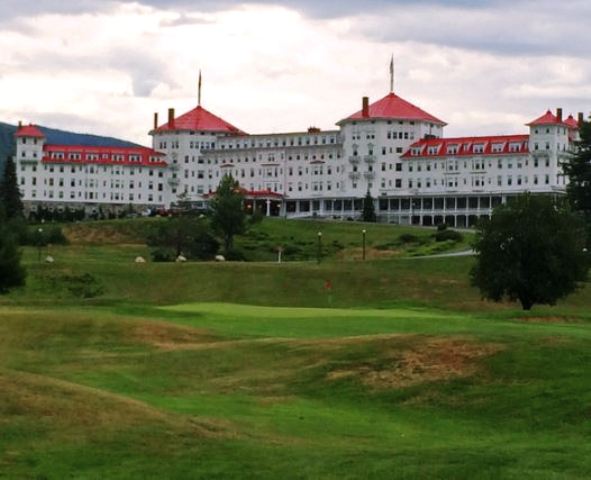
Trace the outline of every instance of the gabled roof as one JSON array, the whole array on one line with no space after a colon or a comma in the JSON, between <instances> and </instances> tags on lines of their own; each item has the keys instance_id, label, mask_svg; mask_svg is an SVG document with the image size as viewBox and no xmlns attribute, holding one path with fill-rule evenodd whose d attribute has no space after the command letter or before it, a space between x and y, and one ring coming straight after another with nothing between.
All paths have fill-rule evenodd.
<instances>
[{"instance_id":1,"label":"gabled roof","mask_svg":"<svg viewBox=\"0 0 591 480\"><path fill-rule=\"evenodd\" d=\"M579 129L579 125L577 120L574 118L572 114L563 122L568 126L568 127L574 129L578 130Z\"/></svg>"},{"instance_id":2,"label":"gabled roof","mask_svg":"<svg viewBox=\"0 0 591 480\"><path fill-rule=\"evenodd\" d=\"M364 117L362 109L337 123L337 125L349 121L360 121L372 119L376 119L422 121L433 123L444 126L446 123L393 93L390 93L380 100L370 105L369 104L368 115Z\"/></svg>"},{"instance_id":3,"label":"gabled roof","mask_svg":"<svg viewBox=\"0 0 591 480\"><path fill-rule=\"evenodd\" d=\"M529 151L529 135L505 135L501 136L464 137L452 138L436 138L419 140L411 145L409 149L402 157L407 159L427 157L443 157L452 156L456 157L482 155L510 155L527 154ZM494 152L493 145L499 145ZM454 153L448 153L449 149L453 149ZM434 150L434 153L429 153L430 150ZM480 146L476 150L474 146Z\"/></svg>"},{"instance_id":4,"label":"gabled roof","mask_svg":"<svg viewBox=\"0 0 591 480\"><path fill-rule=\"evenodd\" d=\"M565 122L559 121L558 117L548 110L545 114L531 122L525 125L530 126L554 125L565 125Z\"/></svg>"},{"instance_id":5,"label":"gabled roof","mask_svg":"<svg viewBox=\"0 0 591 480\"><path fill-rule=\"evenodd\" d=\"M45 138L45 136L40 129L35 126L31 124L20 128L15 132L15 137L24 137L41 138Z\"/></svg>"},{"instance_id":6,"label":"gabled roof","mask_svg":"<svg viewBox=\"0 0 591 480\"><path fill-rule=\"evenodd\" d=\"M243 131L234 126L198 105L196 108L174 119L173 127L166 123L157 128L156 132L170 131L175 130L206 131L205 132L227 133L237 135L246 135Z\"/></svg>"}]
</instances>

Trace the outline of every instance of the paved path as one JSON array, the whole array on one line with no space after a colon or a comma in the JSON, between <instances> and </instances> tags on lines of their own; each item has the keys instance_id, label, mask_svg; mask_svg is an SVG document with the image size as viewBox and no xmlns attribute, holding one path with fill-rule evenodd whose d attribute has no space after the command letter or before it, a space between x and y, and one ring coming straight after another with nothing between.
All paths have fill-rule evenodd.
<instances>
[{"instance_id":1,"label":"paved path","mask_svg":"<svg viewBox=\"0 0 591 480\"><path fill-rule=\"evenodd\" d=\"M477 254L474 250L467 250L465 251L455 252L438 254L430 255L419 256L409 257L402 257L402 259L413 260L417 259L436 258L455 257L472 256Z\"/></svg>"}]
</instances>

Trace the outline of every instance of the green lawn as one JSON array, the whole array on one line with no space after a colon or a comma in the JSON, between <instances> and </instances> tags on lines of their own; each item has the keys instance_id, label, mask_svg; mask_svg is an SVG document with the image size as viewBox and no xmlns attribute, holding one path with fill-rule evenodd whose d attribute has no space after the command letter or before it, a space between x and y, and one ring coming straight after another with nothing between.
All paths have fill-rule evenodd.
<instances>
[{"instance_id":1,"label":"green lawn","mask_svg":"<svg viewBox=\"0 0 591 480\"><path fill-rule=\"evenodd\" d=\"M435 242L433 238L435 228L425 228L341 221L313 220L288 220L276 218L267 218L248 229L247 234L236 237L236 246L249 261L276 261L278 247L283 248L283 258L288 261L301 260L316 260L318 256L318 232L322 233L320 251L323 259L356 260L362 257L363 230L366 230L366 258L371 259L381 259L395 257L424 255L465 250L470 249L471 233L465 233L463 242ZM129 219L96 221L61 225L70 243L76 245L140 245L145 243L146 235L157 225L167 220L160 218ZM401 235L411 235L403 242Z\"/></svg>"},{"instance_id":2,"label":"green lawn","mask_svg":"<svg viewBox=\"0 0 591 480\"><path fill-rule=\"evenodd\" d=\"M537 307L525 315L515 305L484 302L468 282L471 257L342 261L272 263L134 264L133 259L148 252L139 244L101 246L89 244L49 248L57 263L38 263L35 248L24 251L29 274L27 287L0 298L0 478L64 479L192 478L215 479L587 479L591 470L591 299L588 286L556 307ZM80 279L92 285L81 289Z\"/></svg>"}]
</instances>

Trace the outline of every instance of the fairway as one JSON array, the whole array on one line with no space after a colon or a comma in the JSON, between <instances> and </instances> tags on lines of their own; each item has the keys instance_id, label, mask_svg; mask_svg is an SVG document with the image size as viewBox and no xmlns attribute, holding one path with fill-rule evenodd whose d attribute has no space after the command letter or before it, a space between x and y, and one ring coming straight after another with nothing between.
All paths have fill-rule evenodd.
<instances>
[{"instance_id":1,"label":"fairway","mask_svg":"<svg viewBox=\"0 0 591 480\"><path fill-rule=\"evenodd\" d=\"M0 478L77 479L234 479L587 479L591 470L591 301L588 285L557 307L536 307L525 315L516 305L484 302L468 282L471 257L345 261L335 257L322 262L135 264L132 259L147 252L143 244L52 246L55 264L38 263L36 249L25 249L28 286L0 298Z\"/></svg>"}]
</instances>

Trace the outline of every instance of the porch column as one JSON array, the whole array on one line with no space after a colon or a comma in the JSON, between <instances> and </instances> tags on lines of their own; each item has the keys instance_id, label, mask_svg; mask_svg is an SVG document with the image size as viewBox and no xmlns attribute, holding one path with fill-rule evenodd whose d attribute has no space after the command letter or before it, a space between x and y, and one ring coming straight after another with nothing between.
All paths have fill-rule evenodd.
<instances>
[{"instance_id":1,"label":"porch column","mask_svg":"<svg viewBox=\"0 0 591 480\"><path fill-rule=\"evenodd\" d=\"M267 217L270 216L271 210L271 201L272 200L268 199L266 201L266 215Z\"/></svg>"}]
</instances>

